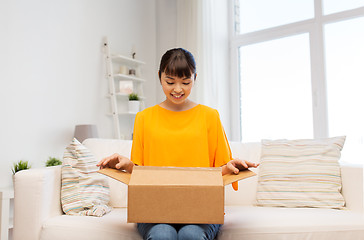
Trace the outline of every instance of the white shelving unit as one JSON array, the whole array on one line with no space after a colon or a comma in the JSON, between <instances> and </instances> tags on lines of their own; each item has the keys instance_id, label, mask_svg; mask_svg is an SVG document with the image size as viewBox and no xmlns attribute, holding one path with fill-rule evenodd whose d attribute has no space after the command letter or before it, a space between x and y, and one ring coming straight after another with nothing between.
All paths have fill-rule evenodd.
<instances>
[{"instance_id":1,"label":"white shelving unit","mask_svg":"<svg viewBox=\"0 0 364 240\"><path fill-rule=\"evenodd\" d=\"M6 240L10 239L9 232L12 230L13 226L13 216L12 211L11 211L13 207L12 204L11 204L14 198L14 193L12 188L9 188L5 189L0 189L0 200L1 198L0 207L0 240Z\"/></svg>"},{"instance_id":2,"label":"white shelving unit","mask_svg":"<svg viewBox=\"0 0 364 240\"><path fill-rule=\"evenodd\" d=\"M121 131L120 124L121 118L129 118L135 116L137 112L130 112L128 109L128 93L120 92L120 84L124 82L132 82L132 92L138 94L140 101L140 110L144 109L145 105L144 104L145 97L143 91L143 84L146 80L141 77L141 67L146 64L139 60L118 54L111 54L109 44L107 38L105 38L103 48L104 46L104 54L106 66L106 73L109 84L109 91L107 96L110 100L111 108L111 112L107 114L112 116L113 120L114 130L114 138L121 139L130 134ZM126 70L133 69L135 72L135 74L120 73L119 70L122 65ZM130 124L131 131L134 125Z\"/></svg>"}]
</instances>

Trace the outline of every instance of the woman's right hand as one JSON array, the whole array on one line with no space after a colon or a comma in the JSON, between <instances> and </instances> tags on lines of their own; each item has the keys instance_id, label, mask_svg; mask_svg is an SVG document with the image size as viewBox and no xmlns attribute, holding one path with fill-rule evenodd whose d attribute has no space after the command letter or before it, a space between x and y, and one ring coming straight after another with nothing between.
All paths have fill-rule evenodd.
<instances>
[{"instance_id":1,"label":"woman's right hand","mask_svg":"<svg viewBox=\"0 0 364 240\"><path fill-rule=\"evenodd\" d=\"M119 154L116 153L114 154L99 161L100 162L96 165L100 167L100 169L105 168L112 168L122 170L124 170L130 173L132 172L134 164L133 163L131 160Z\"/></svg>"}]
</instances>

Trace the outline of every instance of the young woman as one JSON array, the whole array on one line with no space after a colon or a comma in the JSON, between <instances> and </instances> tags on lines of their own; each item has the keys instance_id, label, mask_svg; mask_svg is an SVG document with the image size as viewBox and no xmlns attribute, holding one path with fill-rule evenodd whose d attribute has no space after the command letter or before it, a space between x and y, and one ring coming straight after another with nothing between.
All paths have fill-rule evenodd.
<instances>
[{"instance_id":1,"label":"young woman","mask_svg":"<svg viewBox=\"0 0 364 240\"><path fill-rule=\"evenodd\" d=\"M230 148L217 110L194 102L188 99L196 80L196 66L194 58L190 52L181 48L168 50L162 57L158 74L163 91L166 96L166 100L137 114L135 119L131 160L118 154L114 154L101 160L98 164L101 168L108 167L125 170L131 173L134 165L153 166L196 167L222 167L222 174L237 173L242 169L250 167L257 167L257 164L242 160L232 158ZM143 239L215 239L221 225L215 224L158 224L140 223L136 225Z\"/></svg>"}]
</instances>

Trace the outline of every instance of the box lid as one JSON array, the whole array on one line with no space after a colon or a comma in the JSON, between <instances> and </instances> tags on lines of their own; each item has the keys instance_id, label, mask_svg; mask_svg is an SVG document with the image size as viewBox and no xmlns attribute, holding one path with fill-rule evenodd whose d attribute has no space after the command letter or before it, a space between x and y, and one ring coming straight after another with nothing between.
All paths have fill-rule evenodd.
<instances>
[{"instance_id":1,"label":"box lid","mask_svg":"<svg viewBox=\"0 0 364 240\"><path fill-rule=\"evenodd\" d=\"M232 174L227 174L222 176L223 180L223 184L226 185L227 185L240 180L251 177L256 175L256 173L248 169L244 169L246 170L239 170L241 171L237 174L231 173Z\"/></svg>"},{"instance_id":2,"label":"box lid","mask_svg":"<svg viewBox=\"0 0 364 240\"><path fill-rule=\"evenodd\" d=\"M128 185L130 180L131 174L127 172L118 170L119 169L108 168L104 168L97 171L102 174L103 174L121 182L122 182Z\"/></svg>"}]
</instances>

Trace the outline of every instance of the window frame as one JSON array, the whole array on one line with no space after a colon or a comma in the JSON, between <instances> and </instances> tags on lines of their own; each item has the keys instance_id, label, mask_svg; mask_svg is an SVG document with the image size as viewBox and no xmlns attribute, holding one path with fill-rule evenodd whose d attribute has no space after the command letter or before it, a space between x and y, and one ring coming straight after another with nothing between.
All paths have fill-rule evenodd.
<instances>
[{"instance_id":1,"label":"window frame","mask_svg":"<svg viewBox=\"0 0 364 240\"><path fill-rule=\"evenodd\" d=\"M229 27L230 49L230 73L231 119L230 125L231 127L231 135L230 137L232 141L243 141L241 134L241 118L240 95L239 58L239 48L248 45L296 35L304 33L308 33L309 37L310 47L311 83L312 89L313 133L314 138L325 138L329 136L328 121L327 88L326 83L324 41L324 33L323 29L326 24L333 23L356 18L364 16L364 7L362 7L326 15L323 15L323 0L314 0L314 17L310 19L256 31L243 34L235 34L235 6L234 2L238 0L229 0Z\"/></svg>"}]
</instances>

